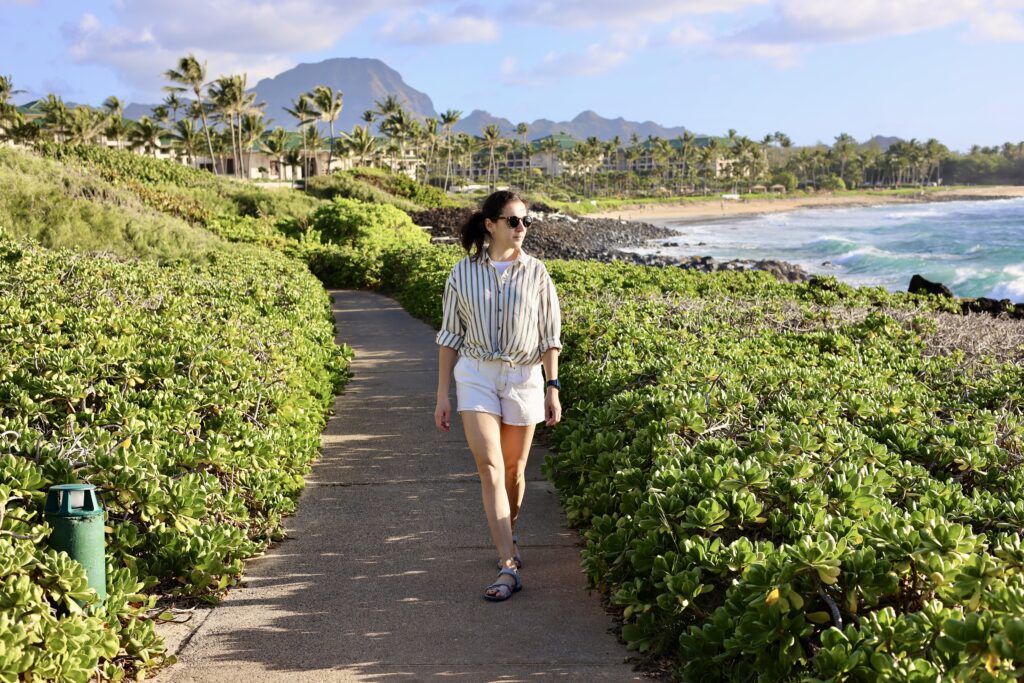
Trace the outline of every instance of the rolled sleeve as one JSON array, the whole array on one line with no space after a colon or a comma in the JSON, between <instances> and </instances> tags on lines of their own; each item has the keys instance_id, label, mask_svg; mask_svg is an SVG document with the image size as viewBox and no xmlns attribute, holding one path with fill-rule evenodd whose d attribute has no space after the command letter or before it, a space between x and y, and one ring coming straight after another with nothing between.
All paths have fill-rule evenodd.
<instances>
[{"instance_id":1,"label":"rolled sleeve","mask_svg":"<svg viewBox=\"0 0 1024 683\"><path fill-rule=\"evenodd\" d=\"M562 349L562 344L560 340L561 324L560 308L557 291L551 278L545 271L546 284L542 287L541 305L539 313L539 334L540 340L539 349L542 354L550 348Z\"/></svg>"},{"instance_id":2,"label":"rolled sleeve","mask_svg":"<svg viewBox=\"0 0 1024 683\"><path fill-rule=\"evenodd\" d=\"M442 322L441 327L436 336L436 343L441 346L451 347L457 350L461 348L464 342L465 334L465 326L459 314L458 294L453 281L450 276L445 287L443 302Z\"/></svg>"}]
</instances>

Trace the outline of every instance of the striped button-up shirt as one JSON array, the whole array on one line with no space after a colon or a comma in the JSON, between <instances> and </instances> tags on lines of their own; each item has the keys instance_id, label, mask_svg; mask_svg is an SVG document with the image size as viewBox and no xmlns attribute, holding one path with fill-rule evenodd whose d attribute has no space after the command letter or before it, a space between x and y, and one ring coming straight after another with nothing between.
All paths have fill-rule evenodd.
<instances>
[{"instance_id":1,"label":"striped button-up shirt","mask_svg":"<svg viewBox=\"0 0 1024 683\"><path fill-rule=\"evenodd\" d=\"M503 360L512 364L532 365L540 362L543 352L551 348L561 348L560 335L561 325L560 310L556 289L543 263L520 250L518 257L500 276L485 250L478 260L466 257L456 264L446 282L443 298L443 320L435 341L440 345L451 347L468 357L481 360Z\"/></svg>"}]
</instances>

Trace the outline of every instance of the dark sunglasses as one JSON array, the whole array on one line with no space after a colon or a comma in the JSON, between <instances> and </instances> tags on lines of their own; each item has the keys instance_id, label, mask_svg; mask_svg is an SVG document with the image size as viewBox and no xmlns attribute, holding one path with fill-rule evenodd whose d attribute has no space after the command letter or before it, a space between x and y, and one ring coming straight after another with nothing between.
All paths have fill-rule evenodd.
<instances>
[{"instance_id":1,"label":"dark sunglasses","mask_svg":"<svg viewBox=\"0 0 1024 683\"><path fill-rule=\"evenodd\" d=\"M518 228L521 222L524 228L528 228L533 224L534 220L528 216L520 218L520 217L514 215L506 217L504 216L499 216L498 219L503 219L507 220L510 228L513 229Z\"/></svg>"}]
</instances>

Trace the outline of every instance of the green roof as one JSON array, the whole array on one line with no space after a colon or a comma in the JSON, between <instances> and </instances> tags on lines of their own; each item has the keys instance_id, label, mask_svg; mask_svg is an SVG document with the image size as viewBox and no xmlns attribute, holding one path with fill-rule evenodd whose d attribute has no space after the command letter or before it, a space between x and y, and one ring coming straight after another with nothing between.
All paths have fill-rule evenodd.
<instances>
[{"instance_id":1,"label":"green roof","mask_svg":"<svg viewBox=\"0 0 1024 683\"><path fill-rule=\"evenodd\" d=\"M548 140L553 140L557 142L560 149L565 150L571 150L581 143L579 140L565 133L556 133L532 140L530 144L534 150L539 150L542 144Z\"/></svg>"}]
</instances>

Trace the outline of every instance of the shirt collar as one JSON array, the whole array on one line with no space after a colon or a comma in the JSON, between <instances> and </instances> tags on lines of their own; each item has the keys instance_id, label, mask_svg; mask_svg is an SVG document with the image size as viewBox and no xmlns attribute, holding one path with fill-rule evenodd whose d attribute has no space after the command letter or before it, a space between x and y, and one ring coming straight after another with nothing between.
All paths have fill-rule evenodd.
<instances>
[{"instance_id":1,"label":"shirt collar","mask_svg":"<svg viewBox=\"0 0 1024 683\"><path fill-rule=\"evenodd\" d=\"M512 260L512 264L519 263L525 266L532 257L529 255L520 247L518 257ZM483 255L484 263L488 265L492 264L492 259L490 258L488 250L485 248L483 251Z\"/></svg>"}]
</instances>

